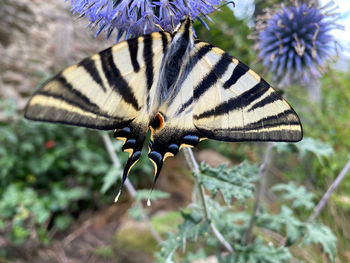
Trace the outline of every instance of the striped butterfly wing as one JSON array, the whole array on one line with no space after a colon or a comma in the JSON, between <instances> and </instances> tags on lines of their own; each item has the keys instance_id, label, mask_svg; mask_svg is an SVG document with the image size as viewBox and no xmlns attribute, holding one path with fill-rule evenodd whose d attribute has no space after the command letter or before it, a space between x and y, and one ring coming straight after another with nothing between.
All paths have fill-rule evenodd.
<instances>
[{"instance_id":1,"label":"striped butterfly wing","mask_svg":"<svg viewBox=\"0 0 350 263\"><path fill-rule=\"evenodd\" d=\"M34 120L68 124L104 130L120 128L131 122L143 112L146 120L150 105L155 104L156 97L155 88L158 78L157 73L160 67L164 51L171 40L171 34L162 32L147 35L121 42L66 69L44 83L28 102L25 113L26 118ZM139 118L139 123L144 120Z\"/></svg>"},{"instance_id":2,"label":"striped butterfly wing","mask_svg":"<svg viewBox=\"0 0 350 263\"><path fill-rule=\"evenodd\" d=\"M143 144L147 134L150 116L159 106L159 98L157 94L158 73L162 64L163 57L172 39L172 34L164 32L158 32L121 42L66 69L44 83L28 102L25 113L26 118L33 120L61 123L105 130L116 129L113 136L124 141L122 150L129 153L129 158L123 172L123 185L131 168L138 160L141 154Z\"/></svg>"},{"instance_id":3,"label":"striped butterfly wing","mask_svg":"<svg viewBox=\"0 0 350 263\"><path fill-rule=\"evenodd\" d=\"M225 141L299 141L302 137L302 129L300 121L296 113L291 107L266 81L244 64L218 48L204 42L196 41L195 48L195 53L202 53L202 58L193 69L193 74L199 73L194 83L194 97L193 118L194 124L201 134L208 138Z\"/></svg>"}]
</instances>

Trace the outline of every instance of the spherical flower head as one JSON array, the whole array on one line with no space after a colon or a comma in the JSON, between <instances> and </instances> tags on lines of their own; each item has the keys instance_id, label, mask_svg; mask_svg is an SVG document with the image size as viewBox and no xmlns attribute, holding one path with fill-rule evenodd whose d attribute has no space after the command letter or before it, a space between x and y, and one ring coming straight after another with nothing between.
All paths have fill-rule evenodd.
<instances>
[{"instance_id":1,"label":"spherical flower head","mask_svg":"<svg viewBox=\"0 0 350 263\"><path fill-rule=\"evenodd\" d=\"M309 4L296 4L288 7L281 6L281 9L277 11L268 10L265 15L259 18L257 22L257 48L259 52L259 56L262 60L264 65L270 69L277 80L281 80L286 77L306 81L313 79L318 78L323 65L335 54L336 43L330 31L337 27L335 16L330 14L330 7L334 11L333 4L321 9L315 5Z\"/></svg>"},{"instance_id":2,"label":"spherical flower head","mask_svg":"<svg viewBox=\"0 0 350 263\"><path fill-rule=\"evenodd\" d=\"M117 32L117 42L122 36L126 39L137 36L157 31L163 30L171 32L185 15L191 16L193 20L202 14L206 15L214 11L225 0L139 0L71 0L72 9L74 13L77 13L88 18L91 24L98 27L96 36L105 30L107 39L115 29Z\"/></svg>"}]
</instances>

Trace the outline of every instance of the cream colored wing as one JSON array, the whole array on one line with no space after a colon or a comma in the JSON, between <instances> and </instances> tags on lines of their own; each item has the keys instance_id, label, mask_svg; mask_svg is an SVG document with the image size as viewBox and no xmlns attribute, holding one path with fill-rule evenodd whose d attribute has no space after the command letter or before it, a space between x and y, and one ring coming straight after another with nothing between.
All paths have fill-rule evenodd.
<instances>
[{"instance_id":1,"label":"cream colored wing","mask_svg":"<svg viewBox=\"0 0 350 263\"><path fill-rule=\"evenodd\" d=\"M201 54L200 58L193 66L191 74L194 76L193 105L193 118L194 124L201 134L211 139L228 141L299 141L302 137L302 129L300 121L296 113L291 107L266 81L244 64L218 48L201 41L196 41L194 54Z\"/></svg>"},{"instance_id":2,"label":"cream colored wing","mask_svg":"<svg viewBox=\"0 0 350 263\"><path fill-rule=\"evenodd\" d=\"M171 33L160 32L147 35L121 42L64 70L43 84L30 100L26 108L25 117L32 120L55 122L101 129L111 129L123 127L141 114L146 114L156 105L157 97L155 93L155 87L158 81L158 73L164 53L171 39Z\"/></svg>"}]
</instances>

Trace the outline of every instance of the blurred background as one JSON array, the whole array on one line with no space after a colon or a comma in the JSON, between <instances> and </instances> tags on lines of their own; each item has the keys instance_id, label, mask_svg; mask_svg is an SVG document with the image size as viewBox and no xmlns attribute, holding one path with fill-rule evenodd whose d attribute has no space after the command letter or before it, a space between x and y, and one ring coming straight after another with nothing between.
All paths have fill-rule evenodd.
<instances>
[{"instance_id":1,"label":"blurred background","mask_svg":"<svg viewBox=\"0 0 350 263\"><path fill-rule=\"evenodd\" d=\"M56 0L0 0L0 262L155 262L154 253L161 249L151 232L148 223L164 238L170 233L175 232L182 219L180 211L192 202L193 178L182 153L166 161L156 188L155 197L151 207L143 208L149 216L150 222L143 220L139 204L146 205L141 193L135 203L125 189L117 205L113 203L120 183L119 177L122 169L115 168L104 144L103 136L112 136L112 132L102 133L86 129L43 123L34 123L23 119L23 110L29 97L44 80L68 66L115 43L114 36L107 40L103 34L94 37L96 30L87 26L87 20L71 13L70 1ZM271 153L271 161L266 171L268 175L263 197L265 209L278 212L282 200L269 190L271 185L293 181L297 186L303 186L311 193L314 205L318 202L338 175L350 158L350 76L349 72L350 10L350 0L337 0L339 16L336 23L345 26L343 30L335 28L332 34L338 43L328 62L323 65L319 77L300 84L292 80L278 80L259 58L260 49L255 23L266 7L275 7L284 1L236 0L234 11L228 6L211 16L215 23L208 22L209 31L197 21L195 27L198 38L220 47L250 66L276 87L294 108L300 117L303 125L305 140L299 145L281 144ZM330 228L336 238L337 250L336 262L350 262L350 176L344 178L317 219ZM194 151L198 162L204 161L214 167L224 163L231 165L246 161L259 164L263 161L266 143L227 143L204 141ZM153 179L153 167L144 155L141 160L133 169L129 177L136 190L150 189ZM329 262L328 256L320 255L325 246L314 245L304 250L296 244L294 248L296 262ZM113 146L123 167L129 154L120 152L121 144L113 139ZM312 211L305 208L296 211L299 218L306 220ZM181 256L176 262L217 262L209 256L201 260L182 260ZM253 201L251 197L239 209L251 209ZM327 1L320 1L320 6L325 5Z\"/></svg>"}]
</instances>

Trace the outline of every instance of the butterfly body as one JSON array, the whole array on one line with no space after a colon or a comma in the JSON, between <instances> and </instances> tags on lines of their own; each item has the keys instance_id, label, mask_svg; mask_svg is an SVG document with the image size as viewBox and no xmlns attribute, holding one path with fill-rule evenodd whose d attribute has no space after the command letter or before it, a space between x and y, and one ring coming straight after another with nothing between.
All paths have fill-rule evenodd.
<instances>
[{"instance_id":1,"label":"butterfly body","mask_svg":"<svg viewBox=\"0 0 350 263\"><path fill-rule=\"evenodd\" d=\"M139 159L148 130L151 130L148 156L155 166L155 181L158 176L166 157L175 156L183 146L196 146L201 139L207 138L225 141L298 141L303 137L299 118L289 104L274 91L267 82L241 62L220 49L209 44L193 38L191 18L186 18L174 33L158 32L121 42L66 69L47 81L33 96L27 106L25 115L28 119L61 123L105 130L115 129L114 137L124 141L123 151L130 153L123 175L123 183L132 167Z\"/></svg>"}]
</instances>

